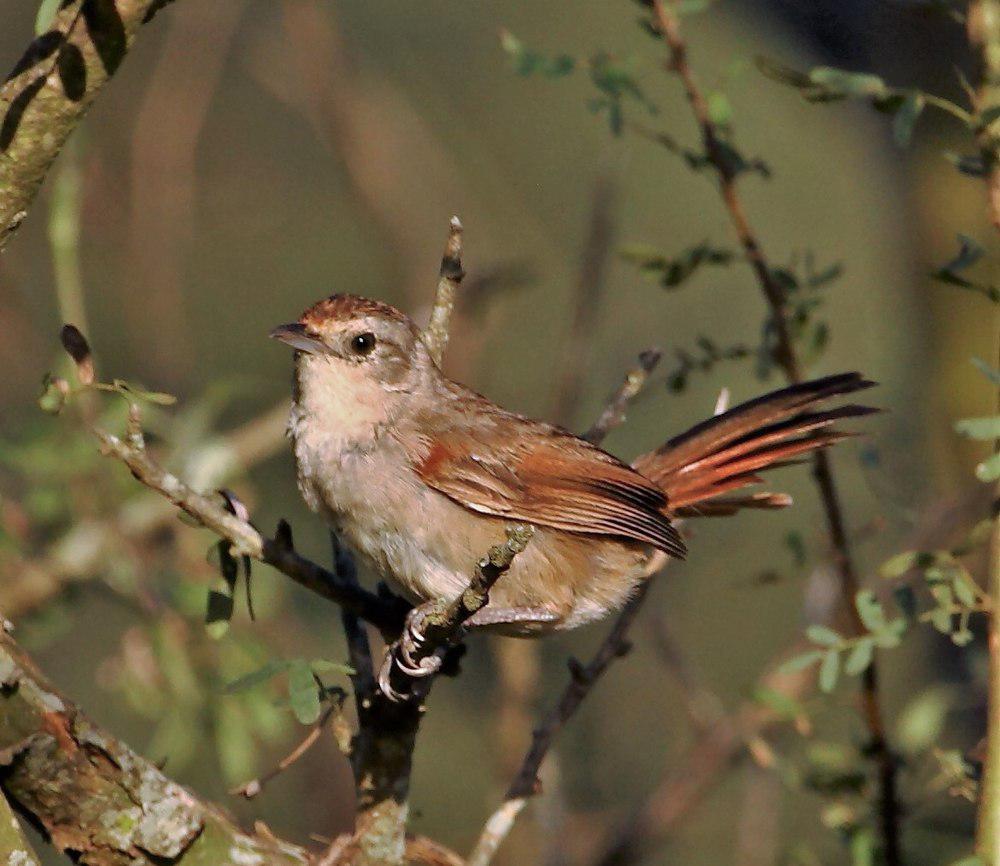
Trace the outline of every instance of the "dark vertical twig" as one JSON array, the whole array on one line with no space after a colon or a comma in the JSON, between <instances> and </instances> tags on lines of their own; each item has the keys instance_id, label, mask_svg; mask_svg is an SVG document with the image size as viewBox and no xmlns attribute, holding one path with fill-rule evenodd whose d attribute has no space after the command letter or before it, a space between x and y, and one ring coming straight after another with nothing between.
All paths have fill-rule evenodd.
<instances>
[{"instance_id":1,"label":"dark vertical twig","mask_svg":"<svg viewBox=\"0 0 1000 866\"><path fill-rule=\"evenodd\" d=\"M701 132L706 156L716 172L721 198L769 307L775 342L773 357L791 383L802 382L803 374L788 323L786 293L776 279L756 233L750 222L737 189L736 169L726 155L703 94L688 61L688 50L680 28L680 20L673 0L651 0L656 24L670 51L668 68L679 76ZM878 690L878 668L874 661L861 676L861 712L870 738L869 751L878 769L879 786L878 809L881 837L887 866L898 866L902 861L900 843L899 810L896 788L896 762L889 746ZM853 602L859 586L838 492L826 451L818 450L813 455L813 473L823 508L835 566L839 575L846 608L856 631L865 630Z\"/></svg>"}]
</instances>

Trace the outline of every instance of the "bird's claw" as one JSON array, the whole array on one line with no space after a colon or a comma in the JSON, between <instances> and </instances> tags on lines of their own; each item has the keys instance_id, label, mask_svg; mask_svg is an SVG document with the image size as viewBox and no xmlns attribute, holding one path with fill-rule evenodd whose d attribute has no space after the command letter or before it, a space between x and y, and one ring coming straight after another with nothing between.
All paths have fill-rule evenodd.
<instances>
[{"instance_id":1,"label":"bird's claw","mask_svg":"<svg viewBox=\"0 0 1000 866\"><path fill-rule=\"evenodd\" d=\"M401 637L389 646L382 661L377 680L380 691L391 701L395 703L403 702L417 693L417 689L410 689L406 692L401 692L392 685L394 668L411 680L424 680L434 675L440 670L443 660L443 649L439 648L428 654L423 651L426 640L424 632L424 623L429 613L437 609L435 604L421 605L408 612Z\"/></svg>"}]
</instances>

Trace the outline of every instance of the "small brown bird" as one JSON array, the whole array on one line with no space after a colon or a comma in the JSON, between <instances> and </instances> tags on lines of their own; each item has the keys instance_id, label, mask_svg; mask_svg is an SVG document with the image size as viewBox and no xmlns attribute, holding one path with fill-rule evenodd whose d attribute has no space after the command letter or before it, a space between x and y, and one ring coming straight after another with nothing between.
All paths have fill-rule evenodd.
<instances>
[{"instance_id":1,"label":"small brown bird","mask_svg":"<svg viewBox=\"0 0 1000 866\"><path fill-rule=\"evenodd\" d=\"M634 589L669 557L682 558L687 550L671 520L686 515L729 515L743 508L779 508L791 503L783 494L727 495L760 481L757 473L849 436L830 428L837 421L875 411L855 404L822 410L826 401L873 385L857 373L835 375L776 391L706 420L629 465L560 428L509 412L445 376L433 361L414 322L392 306L352 295L334 295L310 307L296 323L277 327L270 335L296 348L294 401L289 427L297 463L299 488L309 506L321 514L352 548L416 602L456 598L468 584L471 568L490 546L503 541L507 525L522 521L536 527L533 539L491 591L489 601L468 623L524 637L577 626L602 618L625 603Z\"/></svg>"}]
</instances>

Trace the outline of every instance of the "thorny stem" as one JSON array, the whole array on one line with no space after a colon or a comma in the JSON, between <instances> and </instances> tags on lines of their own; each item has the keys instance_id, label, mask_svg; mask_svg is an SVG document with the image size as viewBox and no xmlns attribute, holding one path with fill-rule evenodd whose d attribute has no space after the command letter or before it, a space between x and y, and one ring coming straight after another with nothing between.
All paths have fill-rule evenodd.
<instances>
[{"instance_id":1,"label":"thorny stem","mask_svg":"<svg viewBox=\"0 0 1000 866\"><path fill-rule=\"evenodd\" d=\"M701 132L707 158L715 168L721 197L769 307L775 338L774 357L791 383L802 382L803 374L788 325L786 293L776 279L739 196L735 171L723 151L717 129L711 118L706 100L690 66L674 0L651 0L655 22L670 50L669 69L679 76ZM861 711L870 739L870 752L878 768L879 783L878 810L886 866L898 866L902 861L899 833L899 810L896 788L896 763L888 743L885 723L878 695L878 670L874 661L861 676ZM835 565L839 574L842 593L855 629L861 631L863 627L853 601L859 586L838 493L827 453L820 450L813 453L814 477L823 507Z\"/></svg>"}]
</instances>

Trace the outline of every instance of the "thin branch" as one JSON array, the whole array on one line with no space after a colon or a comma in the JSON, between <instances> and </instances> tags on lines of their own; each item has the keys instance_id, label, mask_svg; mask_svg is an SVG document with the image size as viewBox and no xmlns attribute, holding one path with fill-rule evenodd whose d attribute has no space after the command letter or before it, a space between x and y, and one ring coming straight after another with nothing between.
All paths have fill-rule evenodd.
<instances>
[{"instance_id":1,"label":"thin branch","mask_svg":"<svg viewBox=\"0 0 1000 866\"><path fill-rule=\"evenodd\" d=\"M178 478L161 467L140 444L129 442L94 425L90 430L101 444L103 452L123 462L140 482L164 495L168 500L234 546L234 555L244 554L272 566L304 587L352 612L389 634L399 633L407 606L398 599L381 597L347 581L330 571L301 556L282 540L264 536L248 522L240 519L229 512L217 501L193 490Z\"/></svg>"},{"instance_id":2,"label":"thin branch","mask_svg":"<svg viewBox=\"0 0 1000 866\"><path fill-rule=\"evenodd\" d=\"M140 28L164 4L162 0L110 0L99 5L89 0L72 0L59 8L47 33L38 37L29 47L0 90L0 251L6 245L25 217L51 165L101 89L119 67Z\"/></svg>"},{"instance_id":3,"label":"thin branch","mask_svg":"<svg viewBox=\"0 0 1000 866\"><path fill-rule=\"evenodd\" d=\"M260 794L266 784L277 777L302 758L318 741L331 720L340 710L339 704L331 703L324 711L319 720L315 722L308 734L283 758L270 770L235 788L231 789L229 793L235 796L241 796L249 800L254 798Z\"/></svg>"},{"instance_id":4,"label":"thin branch","mask_svg":"<svg viewBox=\"0 0 1000 866\"><path fill-rule=\"evenodd\" d=\"M629 404L643 388L649 376L662 358L662 353L659 349L651 348L640 353L637 366L628 371L624 380L593 425L581 437L593 444L600 444L612 430L618 427L626 420L625 411Z\"/></svg>"},{"instance_id":5,"label":"thin branch","mask_svg":"<svg viewBox=\"0 0 1000 866\"><path fill-rule=\"evenodd\" d=\"M737 176L731 160L727 159L716 127L711 118L707 102L687 59L687 46L682 36L675 0L651 0L655 23L667 44L670 54L668 68L679 76L701 132L707 157L717 173L720 195L769 307L775 336L774 356L790 382L802 382L803 374L788 325L786 293L777 280L747 215L737 189ZM896 760L889 747L885 722L878 694L878 667L873 661L861 677L861 711L870 739L869 751L878 769L879 782L878 813L886 866L898 866L903 861L900 847L899 810L896 788ZM862 633L864 628L853 602L860 585L854 565L841 504L826 450L817 450L813 456L814 476L821 500L847 611L857 632Z\"/></svg>"},{"instance_id":6,"label":"thin branch","mask_svg":"<svg viewBox=\"0 0 1000 866\"><path fill-rule=\"evenodd\" d=\"M462 240L463 227L458 217L454 215L450 220L448 237L441 262L439 281L429 323L424 333L424 341L434 361L440 366L449 338L449 327L456 300L456 293L465 273L462 262L463 245Z\"/></svg>"},{"instance_id":7,"label":"thin branch","mask_svg":"<svg viewBox=\"0 0 1000 866\"><path fill-rule=\"evenodd\" d=\"M549 712L533 734L531 746L505 796L504 801L489 819L473 851L468 858L467 866L488 866L529 799L539 792L538 772L555 739L600 678L615 660L627 654L631 647L627 636L651 584L647 579L641 586L621 614L589 663L582 665L574 659L569 661L570 680L557 703Z\"/></svg>"}]
</instances>

